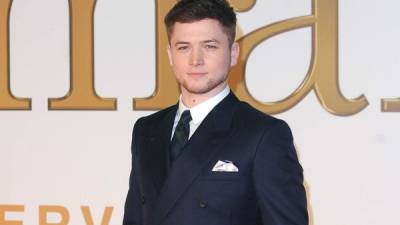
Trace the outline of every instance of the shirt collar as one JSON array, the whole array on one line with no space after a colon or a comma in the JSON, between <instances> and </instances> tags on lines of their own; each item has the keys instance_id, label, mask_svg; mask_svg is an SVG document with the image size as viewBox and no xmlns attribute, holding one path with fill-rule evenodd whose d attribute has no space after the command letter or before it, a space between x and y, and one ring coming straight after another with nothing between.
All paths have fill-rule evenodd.
<instances>
[{"instance_id":1,"label":"shirt collar","mask_svg":"<svg viewBox=\"0 0 400 225\"><path fill-rule=\"evenodd\" d=\"M180 118L181 114L186 110L190 110L192 121L195 124L200 124L212 109L230 93L230 88L229 90L228 84L223 90L216 95L205 101L191 108L186 107L183 103L182 101L182 97L181 95L179 99L178 118Z\"/></svg>"}]
</instances>

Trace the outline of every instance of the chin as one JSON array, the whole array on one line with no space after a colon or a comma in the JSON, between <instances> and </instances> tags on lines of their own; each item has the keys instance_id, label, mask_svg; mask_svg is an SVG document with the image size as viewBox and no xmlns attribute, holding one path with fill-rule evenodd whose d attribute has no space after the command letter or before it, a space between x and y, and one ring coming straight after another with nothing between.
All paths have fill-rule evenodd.
<instances>
[{"instance_id":1,"label":"chin","mask_svg":"<svg viewBox=\"0 0 400 225\"><path fill-rule=\"evenodd\" d=\"M184 86L187 91L188 92L194 94L199 94L197 95L206 94L212 92L214 90L218 89L218 85L214 86L209 86L206 85L202 86Z\"/></svg>"},{"instance_id":2,"label":"chin","mask_svg":"<svg viewBox=\"0 0 400 225\"><path fill-rule=\"evenodd\" d=\"M196 94L205 94L211 91L211 89L207 88L200 88L196 87L198 88L185 88L189 93Z\"/></svg>"},{"instance_id":3,"label":"chin","mask_svg":"<svg viewBox=\"0 0 400 225\"><path fill-rule=\"evenodd\" d=\"M213 90L220 89L222 88L220 87L223 82L207 81L203 80L203 82L197 81L199 82L189 82L185 81L180 85L189 93L194 94L198 94L198 95L202 94L206 94L213 91Z\"/></svg>"}]
</instances>

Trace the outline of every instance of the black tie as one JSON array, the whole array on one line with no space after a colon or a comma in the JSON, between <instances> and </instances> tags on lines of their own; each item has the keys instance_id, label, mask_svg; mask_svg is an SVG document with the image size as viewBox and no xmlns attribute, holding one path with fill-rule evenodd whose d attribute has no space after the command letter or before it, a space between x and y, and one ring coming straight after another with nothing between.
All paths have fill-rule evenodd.
<instances>
[{"instance_id":1,"label":"black tie","mask_svg":"<svg viewBox=\"0 0 400 225\"><path fill-rule=\"evenodd\" d=\"M191 115L189 110L185 110L182 114L180 119L175 129L175 130L171 143L170 154L170 158L172 164L178 157L182 151L182 150L188 139L190 130L189 122L192 120Z\"/></svg>"}]
</instances>

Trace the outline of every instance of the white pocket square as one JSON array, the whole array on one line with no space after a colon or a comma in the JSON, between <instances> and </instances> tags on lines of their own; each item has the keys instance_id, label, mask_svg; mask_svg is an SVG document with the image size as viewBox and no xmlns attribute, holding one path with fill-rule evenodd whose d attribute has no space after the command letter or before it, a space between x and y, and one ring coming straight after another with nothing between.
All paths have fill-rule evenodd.
<instances>
[{"instance_id":1,"label":"white pocket square","mask_svg":"<svg viewBox=\"0 0 400 225\"><path fill-rule=\"evenodd\" d=\"M223 161L219 160L218 161L214 166L212 170L212 171L217 172L239 172L238 168L233 164L233 162L226 160Z\"/></svg>"}]
</instances>

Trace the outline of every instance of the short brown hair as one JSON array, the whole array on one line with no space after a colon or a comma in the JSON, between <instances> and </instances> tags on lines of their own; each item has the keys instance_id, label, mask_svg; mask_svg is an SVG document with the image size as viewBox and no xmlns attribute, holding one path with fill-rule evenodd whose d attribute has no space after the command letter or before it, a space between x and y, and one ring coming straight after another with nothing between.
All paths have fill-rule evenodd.
<instances>
[{"instance_id":1,"label":"short brown hair","mask_svg":"<svg viewBox=\"0 0 400 225\"><path fill-rule=\"evenodd\" d=\"M230 5L226 0L180 0L168 13L165 17L164 22L166 27L169 40L173 31L174 24L177 22L184 23L189 23L205 19L214 19L218 21L222 26L224 30L228 37L229 43L231 44L234 42L236 34L236 24L237 20L236 15L233 9Z\"/></svg>"}]
</instances>

